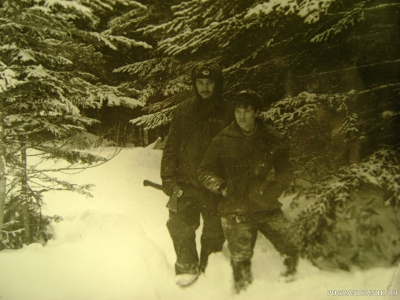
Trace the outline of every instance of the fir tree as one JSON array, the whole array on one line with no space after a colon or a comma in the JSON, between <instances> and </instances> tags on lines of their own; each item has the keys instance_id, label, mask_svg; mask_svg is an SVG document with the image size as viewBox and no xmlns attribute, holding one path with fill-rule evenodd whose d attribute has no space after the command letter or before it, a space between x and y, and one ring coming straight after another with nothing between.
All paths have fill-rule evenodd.
<instances>
[{"instance_id":1,"label":"fir tree","mask_svg":"<svg viewBox=\"0 0 400 300\"><path fill-rule=\"evenodd\" d=\"M393 239L387 238L374 217L370 201L366 205L349 201L372 187L381 192L381 205L388 204L379 213L388 218L398 206L398 157L400 142L398 133L400 129L398 68L400 63L398 33L399 3L395 1L367 0L345 2L337 0L277 1L230 1L226 0L180 2L172 7L173 17L168 20L143 27L139 31L157 40L157 51L148 59L118 68L114 72L125 72L132 75L134 83L144 91L142 116L131 121L148 129L166 126L170 121L173 108L186 98L191 87L189 75L192 65L200 60L218 62L224 69L224 98L229 101L242 88L251 88L263 95L265 108L263 115L266 121L287 136L292 147L296 176L292 192L298 193L298 199L311 198L316 199L310 209L301 214L296 224L304 255L317 264L333 260L336 267L348 268L353 264L365 266L384 261L394 263L399 256L399 223ZM391 166L384 176L366 166L373 161L376 166ZM352 250L344 246L347 241L352 244ZM386 246L376 251L380 241ZM370 264L362 255L370 255ZM352 230L342 230L347 224ZM349 258L345 253L353 253ZM330 226L326 231L328 219Z\"/></svg>"},{"instance_id":2,"label":"fir tree","mask_svg":"<svg viewBox=\"0 0 400 300\"><path fill-rule=\"evenodd\" d=\"M2 147L4 144L7 181L7 194L3 228L3 242L1 247L15 248L34 241L46 241L49 237L46 231L46 226L51 220L58 221L58 216L42 216L43 193L53 190L64 190L75 191L89 196L90 185L77 185L57 179L53 174L62 171L85 168L105 162L106 158L76 150L91 146L91 142L84 138L87 127L98 121L84 116L80 111L87 107L100 108L105 102L111 105L137 106L136 100L132 98L129 90L105 85L100 80L105 78L102 70L106 63L103 52L109 49L115 50L119 47L130 47L151 48L146 43L105 32L89 31L96 26L100 18L92 6L97 4L100 12L111 11L115 5L126 1L81 1L35 1L20 1L3 1L0 10L0 75L0 99L2 106ZM48 160L63 160L68 164L55 168L45 167Z\"/></svg>"},{"instance_id":3,"label":"fir tree","mask_svg":"<svg viewBox=\"0 0 400 300\"><path fill-rule=\"evenodd\" d=\"M383 1L358 1L345 4L341 1L227 1L218 1L190 1L171 6L174 16L167 22L147 26L138 30L147 35L159 37L161 32L165 35L158 41L157 57L120 68L115 72L129 72L137 82L142 82L145 86L146 94L153 96L148 104L161 101L172 102L165 96L164 89L177 81L190 87L190 79L186 76L194 62L198 60L212 60L220 63L224 67L225 83L225 97L230 98L232 94L242 88L251 86L267 99L266 106L288 95L294 96L303 91L316 92L347 92L352 89L369 89L374 82L371 77L375 70L381 68L389 71L385 75L389 81L395 82L395 72L398 62L396 54L396 41L383 51L378 45L396 36L396 23L398 3ZM132 70L145 70L151 67L153 78L146 77L146 81L141 81L141 73ZM174 60L174 66L165 68L170 60ZM387 60L379 59L386 56ZM385 18L378 18L384 14Z\"/></svg>"}]
</instances>

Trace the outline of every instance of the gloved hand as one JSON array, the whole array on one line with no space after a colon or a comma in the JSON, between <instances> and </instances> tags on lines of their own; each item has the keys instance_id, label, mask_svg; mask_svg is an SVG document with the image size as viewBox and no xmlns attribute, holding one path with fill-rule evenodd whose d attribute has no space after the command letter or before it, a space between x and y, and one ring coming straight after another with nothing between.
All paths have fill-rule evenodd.
<instances>
[{"instance_id":1,"label":"gloved hand","mask_svg":"<svg viewBox=\"0 0 400 300\"><path fill-rule=\"evenodd\" d=\"M175 190L180 190L180 188L176 183L174 180L163 180L162 183L162 187L163 191L167 196L171 196Z\"/></svg>"},{"instance_id":2,"label":"gloved hand","mask_svg":"<svg viewBox=\"0 0 400 300\"><path fill-rule=\"evenodd\" d=\"M225 182L223 182L218 189L218 192L224 197L226 197L227 191L227 183Z\"/></svg>"},{"instance_id":3,"label":"gloved hand","mask_svg":"<svg viewBox=\"0 0 400 300\"><path fill-rule=\"evenodd\" d=\"M227 183L222 184L221 189L221 194L225 197L229 199L235 199L236 195L238 192L235 185L233 184L232 180L229 179L225 182Z\"/></svg>"}]
</instances>

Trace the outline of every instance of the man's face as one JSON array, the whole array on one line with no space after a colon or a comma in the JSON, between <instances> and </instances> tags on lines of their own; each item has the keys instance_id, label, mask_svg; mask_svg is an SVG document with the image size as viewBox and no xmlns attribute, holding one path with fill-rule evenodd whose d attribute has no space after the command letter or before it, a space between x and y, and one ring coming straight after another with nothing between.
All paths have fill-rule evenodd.
<instances>
[{"instance_id":1,"label":"man's face","mask_svg":"<svg viewBox=\"0 0 400 300\"><path fill-rule=\"evenodd\" d=\"M256 122L256 118L259 114L259 110L255 111L254 108L250 106L246 108L238 106L235 110L235 119L240 128L245 132L250 132L254 130Z\"/></svg>"},{"instance_id":2,"label":"man's face","mask_svg":"<svg viewBox=\"0 0 400 300\"><path fill-rule=\"evenodd\" d=\"M205 78L197 78L196 81L196 87L199 94L203 99L207 99L211 97L213 94L215 86L215 81L211 79Z\"/></svg>"}]
</instances>

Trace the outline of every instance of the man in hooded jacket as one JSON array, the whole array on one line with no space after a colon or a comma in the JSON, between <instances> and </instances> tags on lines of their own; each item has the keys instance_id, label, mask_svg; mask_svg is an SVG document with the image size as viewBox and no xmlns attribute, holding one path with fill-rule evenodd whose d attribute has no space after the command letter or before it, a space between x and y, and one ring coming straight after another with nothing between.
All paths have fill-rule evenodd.
<instances>
[{"instance_id":1,"label":"man in hooded jacket","mask_svg":"<svg viewBox=\"0 0 400 300\"><path fill-rule=\"evenodd\" d=\"M207 265L209 253L221 251L225 240L217 208L220 196L209 192L198 182L197 171L198 167L213 137L229 124L232 118L232 113L222 99L223 78L221 68L216 64L199 63L192 69L192 81L195 94L192 98L180 103L175 110L164 149L161 164L161 174L163 189L166 195L170 196L170 202L174 199L176 203L175 207L168 206L170 210L167 224L174 246L177 257L175 265L176 283L181 286L190 285L198 276L200 271L204 272ZM200 213L203 219L203 229L201 237L201 250L199 259L196 247L195 233L200 224Z\"/></svg>"}]
</instances>

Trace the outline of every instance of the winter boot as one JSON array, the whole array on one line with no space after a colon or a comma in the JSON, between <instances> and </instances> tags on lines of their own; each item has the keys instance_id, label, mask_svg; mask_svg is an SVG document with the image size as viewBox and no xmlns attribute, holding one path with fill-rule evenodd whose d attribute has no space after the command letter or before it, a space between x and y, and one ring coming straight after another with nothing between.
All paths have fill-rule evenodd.
<instances>
[{"instance_id":1,"label":"winter boot","mask_svg":"<svg viewBox=\"0 0 400 300\"><path fill-rule=\"evenodd\" d=\"M199 269L197 264L188 264L182 265L178 263L175 264L175 269L176 273L175 280L176 284L182 287L185 287L191 284L198 278L199 274Z\"/></svg>"},{"instance_id":2,"label":"winter boot","mask_svg":"<svg viewBox=\"0 0 400 300\"><path fill-rule=\"evenodd\" d=\"M283 268L280 274L280 281L283 282L290 282L295 280L296 278L297 269L298 261L298 255L288 256L290 255L282 255L283 264Z\"/></svg>"},{"instance_id":3,"label":"winter boot","mask_svg":"<svg viewBox=\"0 0 400 300\"><path fill-rule=\"evenodd\" d=\"M245 290L250 283L251 283L253 279L251 271L251 264L250 260L245 260L247 261L234 262L236 261L231 261L231 263L233 270L234 279L235 285L234 285L236 293L240 293L240 291Z\"/></svg>"},{"instance_id":4,"label":"winter boot","mask_svg":"<svg viewBox=\"0 0 400 300\"><path fill-rule=\"evenodd\" d=\"M199 273L195 274L180 274L176 275L175 280L176 284L181 287L185 287L190 285L191 284L198 278L199 274Z\"/></svg>"}]
</instances>

